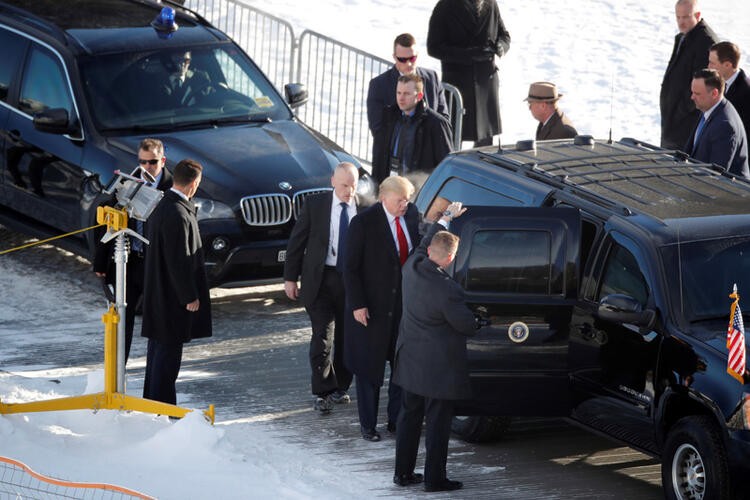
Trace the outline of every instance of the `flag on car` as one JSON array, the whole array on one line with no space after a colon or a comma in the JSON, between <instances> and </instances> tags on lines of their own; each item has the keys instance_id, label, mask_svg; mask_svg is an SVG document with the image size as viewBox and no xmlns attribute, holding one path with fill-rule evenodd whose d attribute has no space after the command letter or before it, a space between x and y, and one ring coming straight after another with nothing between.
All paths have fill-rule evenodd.
<instances>
[{"instance_id":1,"label":"flag on car","mask_svg":"<svg viewBox=\"0 0 750 500\"><path fill-rule=\"evenodd\" d=\"M737 288L735 283L733 293L728 296L734 299L730 309L730 320L727 335L727 347L729 352L727 369L727 373L732 376L740 382L744 384L744 375L746 367L746 355L745 346L744 325L742 315L739 304L739 296L737 292Z\"/></svg>"}]
</instances>

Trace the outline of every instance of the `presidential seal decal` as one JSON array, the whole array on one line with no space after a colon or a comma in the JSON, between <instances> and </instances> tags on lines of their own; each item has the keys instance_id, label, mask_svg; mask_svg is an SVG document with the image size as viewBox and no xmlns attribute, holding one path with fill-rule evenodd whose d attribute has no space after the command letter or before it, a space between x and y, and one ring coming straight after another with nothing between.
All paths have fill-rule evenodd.
<instances>
[{"instance_id":1,"label":"presidential seal decal","mask_svg":"<svg viewBox=\"0 0 750 500\"><path fill-rule=\"evenodd\" d=\"M524 323L519 321L511 324L508 329L508 335L511 341L516 343L520 343L524 342L528 339L529 335L529 327Z\"/></svg>"}]
</instances>

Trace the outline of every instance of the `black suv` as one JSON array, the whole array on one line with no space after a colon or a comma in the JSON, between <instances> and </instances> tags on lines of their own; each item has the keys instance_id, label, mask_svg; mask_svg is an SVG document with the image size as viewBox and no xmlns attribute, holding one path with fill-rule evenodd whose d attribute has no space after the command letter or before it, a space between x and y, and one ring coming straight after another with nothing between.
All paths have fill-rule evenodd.
<instances>
[{"instance_id":1,"label":"black suv","mask_svg":"<svg viewBox=\"0 0 750 500\"><path fill-rule=\"evenodd\" d=\"M682 154L626 139L616 143L596 142L587 136L573 140L519 143L514 149L463 151L449 156L431 175L419 193L416 205L427 218L435 218L452 199L469 205L468 213L453 222L450 229L462 238L451 273L464 288L471 307L492 318L493 323L467 342L474 399L460 403L454 429L465 438L476 441L501 436L510 416L564 416L661 459L663 485L667 498L748 498L750 464L750 376L744 372L740 382L728 374L727 332L733 285L748 298L746 309L750 312L750 185L713 166L697 163Z\"/></svg>"},{"instance_id":2,"label":"black suv","mask_svg":"<svg viewBox=\"0 0 750 500\"><path fill-rule=\"evenodd\" d=\"M204 165L204 178L196 199L209 279L213 285L254 281L281 276L287 238L305 196L330 188L330 175L339 161L358 162L329 140L298 121L290 109L306 102L305 87L295 83L284 87L288 104L253 62L229 37L195 14L173 3L173 20L162 3L143 0L0 0L0 44L3 56L0 79L0 222L38 236L63 233L95 224L96 206L102 203L101 189L112 179L114 169L130 172L135 168L138 143L146 136L164 141L169 166L188 156ZM69 240L68 247L86 256L94 246L92 232ZM187 61L191 87L179 96L170 86ZM372 191L373 183L363 177L359 193Z\"/></svg>"}]
</instances>

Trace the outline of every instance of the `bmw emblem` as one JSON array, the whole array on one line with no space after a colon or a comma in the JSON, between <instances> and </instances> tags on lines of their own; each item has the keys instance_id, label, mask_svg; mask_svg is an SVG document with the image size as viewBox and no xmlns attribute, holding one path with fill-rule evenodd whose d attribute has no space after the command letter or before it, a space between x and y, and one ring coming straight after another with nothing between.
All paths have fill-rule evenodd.
<instances>
[{"instance_id":1,"label":"bmw emblem","mask_svg":"<svg viewBox=\"0 0 750 500\"><path fill-rule=\"evenodd\" d=\"M520 343L524 342L528 339L529 335L529 327L524 323L519 321L511 324L508 329L508 335L511 341L516 343Z\"/></svg>"},{"instance_id":2,"label":"bmw emblem","mask_svg":"<svg viewBox=\"0 0 750 500\"><path fill-rule=\"evenodd\" d=\"M292 185L288 182L284 181L278 183L279 188L285 191L288 191L292 189Z\"/></svg>"}]
</instances>

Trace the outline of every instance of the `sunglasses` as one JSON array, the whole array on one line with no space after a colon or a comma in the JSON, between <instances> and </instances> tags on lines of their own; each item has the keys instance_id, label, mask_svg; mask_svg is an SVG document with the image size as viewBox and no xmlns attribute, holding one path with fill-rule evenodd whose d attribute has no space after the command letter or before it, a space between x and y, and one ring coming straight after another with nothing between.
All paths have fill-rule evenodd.
<instances>
[{"instance_id":1,"label":"sunglasses","mask_svg":"<svg viewBox=\"0 0 750 500\"><path fill-rule=\"evenodd\" d=\"M147 165L145 164L155 165L161 160L159 159L138 159L138 163L141 165Z\"/></svg>"},{"instance_id":2,"label":"sunglasses","mask_svg":"<svg viewBox=\"0 0 750 500\"><path fill-rule=\"evenodd\" d=\"M414 56L406 57L395 57L399 62L404 63L408 62L412 62L412 63L416 61L417 57L415 54Z\"/></svg>"}]
</instances>

